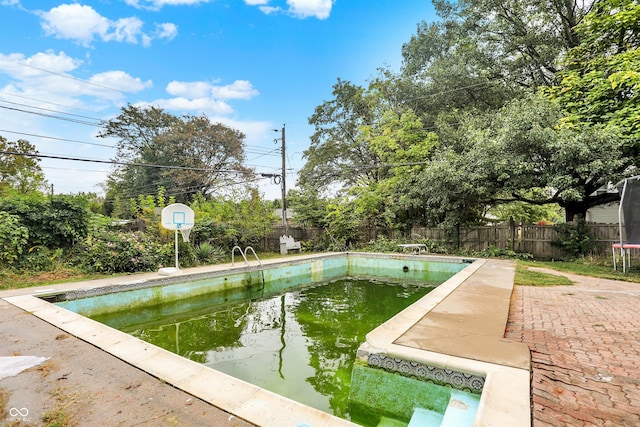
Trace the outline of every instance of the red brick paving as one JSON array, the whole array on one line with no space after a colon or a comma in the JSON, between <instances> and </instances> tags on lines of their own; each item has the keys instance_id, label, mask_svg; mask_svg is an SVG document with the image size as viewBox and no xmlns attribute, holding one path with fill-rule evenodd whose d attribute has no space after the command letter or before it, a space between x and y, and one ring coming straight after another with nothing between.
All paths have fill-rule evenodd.
<instances>
[{"instance_id":1,"label":"red brick paving","mask_svg":"<svg viewBox=\"0 0 640 427\"><path fill-rule=\"evenodd\" d=\"M576 283L572 286L542 287L515 287L505 337L526 343L531 350L532 372L532 418L534 427L557 426L640 426L640 284L614 281L564 274Z\"/></svg>"}]
</instances>

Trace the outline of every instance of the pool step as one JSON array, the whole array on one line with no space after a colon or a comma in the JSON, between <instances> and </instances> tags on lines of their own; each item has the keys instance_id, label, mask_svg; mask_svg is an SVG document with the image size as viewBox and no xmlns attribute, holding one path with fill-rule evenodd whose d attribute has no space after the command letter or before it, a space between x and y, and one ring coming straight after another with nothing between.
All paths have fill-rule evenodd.
<instances>
[{"instance_id":1,"label":"pool step","mask_svg":"<svg viewBox=\"0 0 640 427\"><path fill-rule=\"evenodd\" d=\"M479 403L479 396L469 393L456 390L452 390L450 399L440 425L442 427L472 427L476 416Z\"/></svg>"},{"instance_id":2,"label":"pool step","mask_svg":"<svg viewBox=\"0 0 640 427\"><path fill-rule=\"evenodd\" d=\"M380 419L379 424L378 422L377 427L406 427L406 422L399 421L395 419L383 416Z\"/></svg>"},{"instance_id":3,"label":"pool step","mask_svg":"<svg viewBox=\"0 0 640 427\"><path fill-rule=\"evenodd\" d=\"M422 408L415 408L413 414L407 427L434 427L441 426L443 418L443 414L430 410Z\"/></svg>"}]
</instances>

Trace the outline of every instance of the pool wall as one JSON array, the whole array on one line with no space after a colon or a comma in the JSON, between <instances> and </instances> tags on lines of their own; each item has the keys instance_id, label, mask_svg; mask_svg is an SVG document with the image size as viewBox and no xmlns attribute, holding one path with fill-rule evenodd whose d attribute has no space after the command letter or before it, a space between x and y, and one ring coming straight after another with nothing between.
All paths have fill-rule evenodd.
<instances>
[{"instance_id":1,"label":"pool wall","mask_svg":"<svg viewBox=\"0 0 640 427\"><path fill-rule=\"evenodd\" d=\"M6 301L158 378L240 418L262 426L295 426L303 422L315 427L355 426L352 423L251 385L181 357L49 302L67 296L78 298L177 283L186 279L200 279L243 272L251 272L273 267L293 266L302 263L311 263L311 274L323 281L344 263L367 257L379 258L379 262L393 270L402 269L403 273L418 270L413 264L430 260L452 262L466 261L456 258L349 253L345 254L321 254L277 260L263 261L262 265L231 267L227 265L193 269L181 277L159 277L157 273L138 275L133 278L114 278L81 283L53 285L44 289L23 289L2 293ZM471 319L477 330L485 324L479 318L497 318L497 326L507 317L510 290L513 286L513 265L507 262L476 260L416 303L369 334L357 354L367 365L370 355L381 355L395 359L418 362L448 370L477 374L485 380L474 426L530 426L529 369L522 360L516 368L501 360L487 361L480 344L478 356L471 350L468 358L450 354L459 351L455 342L443 350L435 351L415 336L429 338L431 327L421 322L434 313L450 320L449 328L455 336L456 325L460 323L458 309L449 309L447 303L460 292L464 296L468 291L458 291L465 285L471 285L473 297L487 304L479 306L461 304L477 316ZM495 293L492 287L474 286L491 282L500 286L501 292ZM282 270L289 281L294 280L291 268ZM479 334L480 341L501 341ZM359 268L369 272L371 267L361 264ZM494 327L488 335L496 335ZM36 297L46 295L46 300Z\"/></svg>"},{"instance_id":2,"label":"pool wall","mask_svg":"<svg viewBox=\"0 0 640 427\"><path fill-rule=\"evenodd\" d=\"M423 260L385 257L381 258L361 255L335 256L309 261L294 262L262 268L262 265L240 268L236 271L221 271L208 276L194 277L179 276L168 279L153 280L138 283L87 290L77 290L41 296L45 299L67 309L88 317L114 312L134 309L136 307L158 304L218 292L242 289L246 298L257 298L265 295L276 294L292 287L309 284L309 277L312 283L324 282L347 276L352 277L370 277L412 281L443 282L452 275L463 269L467 265L456 260L435 259L428 262Z\"/></svg>"}]
</instances>

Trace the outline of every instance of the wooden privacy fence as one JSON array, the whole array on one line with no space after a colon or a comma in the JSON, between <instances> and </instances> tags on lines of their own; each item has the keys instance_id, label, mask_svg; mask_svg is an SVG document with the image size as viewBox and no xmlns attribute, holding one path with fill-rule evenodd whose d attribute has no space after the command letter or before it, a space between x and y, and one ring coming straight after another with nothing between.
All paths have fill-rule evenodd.
<instances>
[{"instance_id":1,"label":"wooden privacy fence","mask_svg":"<svg viewBox=\"0 0 640 427\"><path fill-rule=\"evenodd\" d=\"M434 241L440 245L453 247L457 249L471 251L480 251L492 248L506 249L518 252L532 254L535 258L544 259L560 258L567 255L562 249L551 244L559 238L559 230L552 225L545 225L508 223L494 226L478 226L462 227L447 234L444 230L431 228L413 228L411 238L415 240L423 237ZM592 247L591 255L611 255L611 243L619 240L619 230L617 224L604 224L588 223L586 227L590 230Z\"/></svg>"},{"instance_id":2,"label":"wooden privacy fence","mask_svg":"<svg viewBox=\"0 0 640 427\"><path fill-rule=\"evenodd\" d=\"M543 225L507 223L493 226L462 226L453 230L447 230L436 227L417 227L412 229L410 234L392 230L376 228L362 228L354 241L364 243L376 240L378 236L382 235L389 239L401 240L407 243L413 242L423 239L428 239L444 247L456 250L475 251L481 251L491 248L496 248L531 254L536 258L543 259L561 258L566 255L561 248L555 246L551 243L558 238L558 229L551 225ZM591 254L596 255L611 255L611 244L619 240L619 230L617 224L610 224L588 223L587 226L590 231L592 239L592 247ZM293 236L295 240L311 240L326 232L320 228L304 227L288 227L288 234ZM270 233L263 238L261 244L263 250L279 251L279 238L284 232L283 227L275 227Z\"/></svg>"}]
</instances>

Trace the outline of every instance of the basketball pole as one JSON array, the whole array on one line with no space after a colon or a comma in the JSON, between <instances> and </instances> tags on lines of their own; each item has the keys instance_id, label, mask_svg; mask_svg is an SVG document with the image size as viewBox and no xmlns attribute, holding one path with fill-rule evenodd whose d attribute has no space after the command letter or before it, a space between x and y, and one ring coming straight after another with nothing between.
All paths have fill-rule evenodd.
<instances>
[{"instance_id":1,"label":"basketball pole","mask_svg":"<svg viewBox=\"0 0 640 427\"><path fill-rule=\"evenodd\" d=\"M175 238L175 266L176 270L179 270L178 253L178 229L180 226L179 224L175 231L174 230Z\"/></svg>"}]
</instances>

